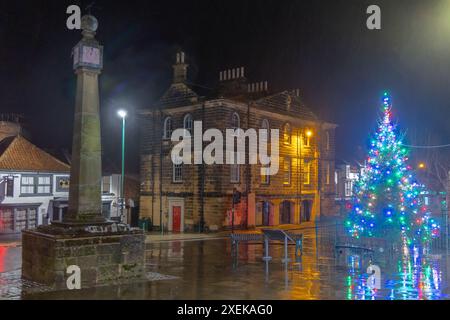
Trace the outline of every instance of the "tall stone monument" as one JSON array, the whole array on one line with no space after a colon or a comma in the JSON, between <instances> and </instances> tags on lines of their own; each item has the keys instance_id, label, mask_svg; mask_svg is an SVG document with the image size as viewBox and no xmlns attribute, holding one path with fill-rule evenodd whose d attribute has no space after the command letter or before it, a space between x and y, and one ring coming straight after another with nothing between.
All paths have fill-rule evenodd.
<instances>
[{"instance_id":1,"label":"tall stone monument","mask_svg":"<svg viewBox=\"0 0 450 320\"><path fill-rule=\"evenodd\" d=\"M96 18L90 15L82 17L82 39L73 49L73 64L77 80L77 87L75 109L68 211L61 222L53 223L49 226L41 226L34 230L23 230L22 274L24 278L51 286L57 289L66 289L67 268L74 265L80 267L82 287L118 283L127 280L144 278L144 257L145 237L141 230L133 230L124 225L119 225L107 220L102 216L101 185L102 178L101 165L101 145L98 78L103 66L103 48L95 38L98 23Z\"/></svg>"},{"instance_id":2,"label":"tall stone monument","mask_svg":"<svg viewBox=\"0 0 450 320\"><path fill-rule=\"evenodd\" d=\"M71 177L68 214L64 218L64 224L104 223L105 221L101 214L101 181L102 177L101 168L101 144L98 77L103 67L103 48L94 37L98 26L97 19L89 15L82 18L83 39L73 48L73 65L77 78L77 85L72 152L71 167Z\"/></svg>"}]
</instances>

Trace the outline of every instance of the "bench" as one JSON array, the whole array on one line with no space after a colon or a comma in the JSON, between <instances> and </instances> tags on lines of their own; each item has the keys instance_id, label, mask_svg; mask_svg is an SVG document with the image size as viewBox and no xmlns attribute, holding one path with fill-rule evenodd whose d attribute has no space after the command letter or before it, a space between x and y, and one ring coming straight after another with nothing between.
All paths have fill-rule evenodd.
<instances>
[{"instance_id":1,"label":"bench","mask_svg":"<svg viewBox=\"0 0 450 320\"><path fill-rule=\"evenodd\" d=\"M264 235L265 249L265 255L262 260L268 261L272 259L269 255L269 241L284 241L284 259L282 259L282 263L287 263L291 260L288 257L288 243L292 241L295 245L295 257L298 257L300 251L300 256L302 256L303 250L303 234L287 232L283 230L273 229L263 229L262 231Z\"/></svg>"},{"instance_id":2,"label":"bench","mask_svg":"<svg viewBox=\"0 0 450 320\"><path fill-rule=\"evenodd\" d=\"M303 234L288 232L282 230L270 229L262 229L263 234L251 233L232 233L230 237L232 244L232 251L236 257L238 255L239 243L243 241L248 242L255 241L259 242L264 240L265 250L265 255L262 260L268 261L272 259L268 254L269 245L269 241L283 241L285 246L285 256L282 262L289 262L287 251L287 247L289 242L295 243L295 257L302 256L303 252Z\"/></svg>"},{"instance_id":3,"label":"bench","mask_svg":"<svg viewBox=\"0 0 450 320\"><path fill-rule=\"evenodd\" d=\"M232 244L232 251L237 257L239 246L239 242L243 241L247 242L252 241L261 241L263 240L263 236L262 234L252 233L245 233L247 234L239 233L232 233L230 236Z\"/></svg>"},{"instance_id":4,"label":"bench","mask_svg":"<svg viewBox=\"0 0 450 320\"><path fill-rule=\"evenodd\" d=\"M338 244L335 246L335 250L336 252L340 249L348 249L352 251L357 253L361 252L362 253L369 254L369 256L372 256L374 254L374 250L370 248L360 246L356 245L348 244Z\"/></svg>"}]
</instances>

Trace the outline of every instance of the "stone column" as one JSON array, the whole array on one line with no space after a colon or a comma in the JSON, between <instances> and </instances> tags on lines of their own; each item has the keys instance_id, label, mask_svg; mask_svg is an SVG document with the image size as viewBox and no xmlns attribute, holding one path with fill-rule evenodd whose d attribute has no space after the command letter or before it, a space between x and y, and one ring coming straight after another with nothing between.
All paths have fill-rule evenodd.
<instances>
[{"instance_id":1,"label":"stone column","mask_svg":"<svg viewBox=\"0 0 450 320\"><path fill-rule=\"evenodd\" d=\"M271 202L273 203L274 211L273 221L273 225L276 226L280 224L280 210L281 200L279 199L275 199Z\"/></svg>"},{"instance_id":2,"label":"stone column","mask_svg":"<svg viewBox=\"0 0 450 320\"><path fill-rule=\"evenodd\" d=\"M74 67L77 78L77 86L72 150L71 173L68 213L65 215L63 223L74 224L89 224L104 223L105 219L101 213L102 206L101 199L101 183L102 179L101 164L101 143L98 76L101 72L102 62L102 48L94 38L97 27L97 20L92 16L84 16L82 22L83 38L74 49Z\"/></svg>"}]
</instances>

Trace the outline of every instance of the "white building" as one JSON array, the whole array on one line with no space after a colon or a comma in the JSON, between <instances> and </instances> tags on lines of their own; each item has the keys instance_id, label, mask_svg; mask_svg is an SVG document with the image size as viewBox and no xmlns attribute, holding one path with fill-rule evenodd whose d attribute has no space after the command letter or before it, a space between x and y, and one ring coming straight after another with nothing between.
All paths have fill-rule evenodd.
<instances>
[{"instance_id":1,"label":"white building","mask_svg":"<svg viewBox=\"0 0 450 320\"><path fill-rule=\"evenodd\" d=\"M336 168L335 178L336 188L336 196L338 201L342 201L349 200L353 195L354 188L355 184L358 180L361 174L362 170L359 169L347 164L342 165L337 165Z\"/></svg>"},{"instance_id":2,"label":"white building","mask_svg":"<svg viewBox=\"0 0 450 320\"><path fill-rule=\"evenodd\" d=\"M34 145L19 134L5 137L0 142L0 233L18 233L24 229L34 228L39 225L48 224L54 221L61 221L67 209L70 178L70 166ZM109 219L119 219L120 215L119 201L121 175L114 174L103 177L102 190L103 214ZM125 222L127 216L125 212Z\"/></svg>"}]
</instances>

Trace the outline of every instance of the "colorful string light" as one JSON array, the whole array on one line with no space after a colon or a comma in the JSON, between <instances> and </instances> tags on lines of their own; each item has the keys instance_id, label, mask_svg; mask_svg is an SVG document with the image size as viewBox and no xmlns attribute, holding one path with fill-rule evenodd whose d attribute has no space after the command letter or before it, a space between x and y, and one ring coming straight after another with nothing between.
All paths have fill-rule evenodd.
<instances>
[{"instance_id":1,"label":"colorful string light","mask_svg":"<svg viewBox=\"0 0 450 320\"><path fill-rule=\"evenodd\" d=\"M397 125L392 122L392 107L390 95L386 92L383 96L382 111L382 117L378 122L378 128L370 142L369 154L367 158L367 164L355 186L353 205L345 222L348 231L354 238L367 237L381 237L393 240L405 241L409 244L418 242L427 243L434 237L439 235L439 225L431 217L428 209L424 204L421 196L426 189L415 180L410 166L407 165L409 151L402 142L402 136L398 134Z\"/></svg>"}]
</instances>

